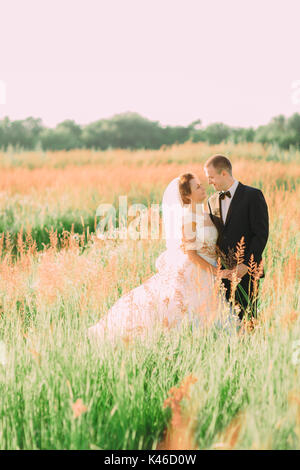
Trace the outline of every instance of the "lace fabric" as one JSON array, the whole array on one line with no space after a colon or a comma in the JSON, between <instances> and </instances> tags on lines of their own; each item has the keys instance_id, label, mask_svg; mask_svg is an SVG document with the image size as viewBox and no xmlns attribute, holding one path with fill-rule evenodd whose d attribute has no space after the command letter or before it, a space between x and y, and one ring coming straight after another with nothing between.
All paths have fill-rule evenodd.
<instances>
[{"instance_id":1,"label":"lace fabric","mask_svg":"<svg viewBox=\"0 0 300 470\"><path fill-rule=\"evenodd\" d=\"M204 212L202 207L202 212L197 214L191 213L185 218L185 222L183 228L185 238L191 240L185 244L185 250L196 250L198 254L211 264L216 266L217 255L216 244L218 233L208 214ZM196 232L193 231L193 222L196 226ZM187 212L191 212L189 208Z\"/></svg>"}]
</instances>

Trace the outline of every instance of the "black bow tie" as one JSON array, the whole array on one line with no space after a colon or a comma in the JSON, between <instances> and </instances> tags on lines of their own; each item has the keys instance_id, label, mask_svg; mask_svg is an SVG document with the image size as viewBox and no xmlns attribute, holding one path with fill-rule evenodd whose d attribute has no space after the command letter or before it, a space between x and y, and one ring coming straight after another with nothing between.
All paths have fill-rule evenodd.
<instances>
[{"instance_id":1,"label":"black bow tie","mask_svg":"<svg viewBox=\"0 0 300 470\"><path fill-rule=\"evenodd\" d=\"M224 200L227 195L230 199L231 198L231 194L230 191L221 191L219 195L219 197L222 201L223 198Z\"/></svg>"}]
</instances>

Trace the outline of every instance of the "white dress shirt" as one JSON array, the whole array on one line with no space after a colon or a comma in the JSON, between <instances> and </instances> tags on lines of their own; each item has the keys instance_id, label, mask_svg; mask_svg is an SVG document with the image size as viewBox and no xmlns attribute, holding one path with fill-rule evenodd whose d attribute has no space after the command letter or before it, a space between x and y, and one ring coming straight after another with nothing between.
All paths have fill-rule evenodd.
<instances>
[{"instance_id":1,"label":"white dress shirt","mask_svg":"<svg viewBox=\"0 0 300 470\"><path fill-rule=\"evenodd\" d=\"M225 223L229 208L234 194L239 183L237 180L234 180L234 182L231 187L226 191L229 191L231 194L231 198L230 198L227 196L225 196L225 198L221 200L221 204L222 218L225 225Z\"/></svg>"}]
</instances>

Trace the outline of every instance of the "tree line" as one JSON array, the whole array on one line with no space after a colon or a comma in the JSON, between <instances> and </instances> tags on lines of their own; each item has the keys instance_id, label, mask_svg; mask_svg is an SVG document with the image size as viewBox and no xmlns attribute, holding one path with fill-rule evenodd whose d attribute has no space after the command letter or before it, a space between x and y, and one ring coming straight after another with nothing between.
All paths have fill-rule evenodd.
<instances>
[{"instance_id":1,"label":"tree line","mask_svg":"<svg viewBox=\"0 0 300 470\"><path fill-rule=\"evenodd\" d=\"M253 128L232 127L221 123L213 123L203 128L200 118L187 126L163 126L157 121L152 121L134 112L129 112L114 115L111 119L102 119L83 126L78 124L73 120L66 120L60 123L54 128L48 128L44 126L40 118L29 117L23 120L11 121L7 116L0 120L0 148L5 151L10 147L28 150L70 150L76 148L89 148L105 150L109 148L148 149L157 149L164 145L168 146L177 143L183 143L189 140L193 142L203 141L213 145L223 142L259 142L264 144L275 143L281 148L300 147L300 114L296 113L287 118L283 114L273 118L268 124Z\"/></svg>"}]
</instances>

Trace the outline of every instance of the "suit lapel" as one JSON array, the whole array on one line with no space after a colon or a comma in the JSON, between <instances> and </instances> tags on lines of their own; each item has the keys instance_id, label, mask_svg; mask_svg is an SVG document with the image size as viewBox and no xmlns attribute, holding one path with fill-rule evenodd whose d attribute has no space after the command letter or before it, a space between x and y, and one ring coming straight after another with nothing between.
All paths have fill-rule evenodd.
<instances>
[{"instance_id":1,"label":"suit lapel","mask_svg":"<svg viewBox=\"0 0 300 470\"><path fill-rule=\"evenodd\" d=\"M231 202L229 208L224 226L227 226L231 217L233 211L238 205L240 198L241 195L244 190L244 186L243 184L239 182Z\"/></svg>"},{"instance_id":2,"label":"suit lapel","mask_svg":"<svg viewBox=\"0 0 300 470\"><path fill-rule=\"evenodd\" d=\"M224 228L224 223L223 219L222 210L221 202L220 193L218 195L219 206L220 218L221 224Z\"/></svg>"},{"instance_id":3,"label":"suit lapel","mask_svg":"<svg viewBox=\"0 0 300 470\"><path fill-rule=\"evenodd\" d=\"M220 208L219 199L219 194L220 193L216 192L209 198L208 203L210 214L211 219L214 224L217 228L218 230L222 230L224 226L221 220Z\"/></svg>"}]
</instances>

